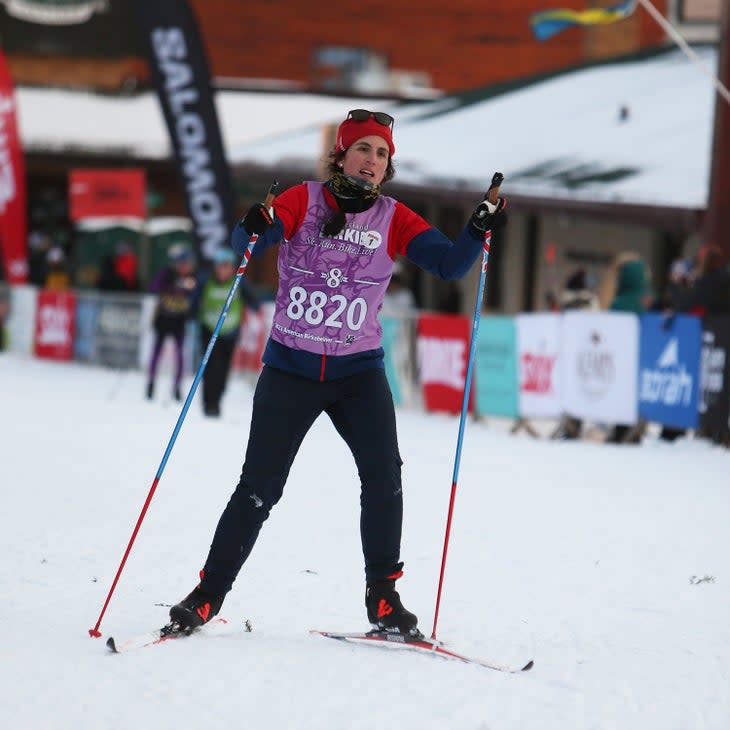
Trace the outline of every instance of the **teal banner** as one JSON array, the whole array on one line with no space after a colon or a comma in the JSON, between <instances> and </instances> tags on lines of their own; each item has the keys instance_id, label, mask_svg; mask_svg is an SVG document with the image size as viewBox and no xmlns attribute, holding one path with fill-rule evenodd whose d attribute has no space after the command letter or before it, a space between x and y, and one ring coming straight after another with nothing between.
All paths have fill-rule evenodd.
<instances>
[{"instance_id":1,"label":"teal banner","mask_svg":"<svg viewBox=\"0 0 730 730\"><path fill-rule=\"evenodd\" d=\"M400 386L400 379L397 365L402 338L400 337L401 325L400 320L390 318L386 316L381 316L380 321L382 328L382 345L385 354L384 359L385 369L386 373L392 393L394 403L397 407L402 404L402 390Z\"/></svg>"},{"instance_id":2,"label":"teal banner","mask_svg":"<svg viewBox=\"0 0 730 730\"><path fill-rule=\"evenodd\" d=\"M480 327L478 332L475 368L476 403L477 413L488 414L513 418L518 416L518 377L516 331L515 319L508 317L489 316L481 319Z\"/></svg>"}]
</instances>

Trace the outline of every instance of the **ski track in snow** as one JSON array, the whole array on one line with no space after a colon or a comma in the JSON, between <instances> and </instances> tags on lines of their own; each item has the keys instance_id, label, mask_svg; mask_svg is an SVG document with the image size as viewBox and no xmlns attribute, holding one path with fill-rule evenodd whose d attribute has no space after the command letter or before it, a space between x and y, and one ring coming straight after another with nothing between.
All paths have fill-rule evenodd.
<instances>
[{"instance_id":1,"label":"ski track in snow","mask_svg":"<svg viewBox=\"0 0 730 730\"><path fill-rule=\"evenodd\" d=\"M365 628L357 475L350 454L325 417L319 420L303 444L286 489L221 613L231 621L230 629L115 656L86 632L94 625L181 408L163 397L170 376L160 375L157 402L143 400L144 375L45 362L0 353L1 482L4 508L0 517L0 583L5 619L0 630L0 727L102 729L206 727L362 729L378 727L490 730L729 730L730 721L730 453L701 441L660 442L651 436L640 448L544 441L509 435L505 421L467 424L438 634L455 650L504 664L536 659L532 672L512 676L433 657L344 644L308 634L310 628L357 631ZM196 396L100 630L121 640L165 623L167 607L193 588L219 514L238 479L250 414L251 385L237 377L224 397L222 420L205 420ZM405 604L419 615L422 629L430 634L458 424L457 417L398 411L400 446L404 461L404 578L398 583ZM691 586L689 576L716 578Z\"/></svg>"}]
</instances>

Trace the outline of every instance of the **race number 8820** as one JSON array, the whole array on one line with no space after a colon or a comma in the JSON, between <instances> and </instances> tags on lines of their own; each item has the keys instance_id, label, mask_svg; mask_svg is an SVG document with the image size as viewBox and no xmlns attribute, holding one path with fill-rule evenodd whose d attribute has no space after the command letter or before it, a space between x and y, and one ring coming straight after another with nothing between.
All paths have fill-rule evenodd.
<instances>
[{"instance_id":1,"label":"race number 8820","mask_svg":"<svg viewBox=\"0 0 730 730\"><path fill-rule=\"evenodd\" d=\"M331 303L336 307L324 322L325 326L339 328L343 328L342 316L344 312L345 322L350 330L359 330L363 323L367 314L367 303L363 298L358 297L349 302L346 297L340 294L329 295L322 290L314 290L307 295L307 291L302 287L296 286L291 288L289 295L290 302L287 308L287 315L292 321L297 321L303 318L308 323L312 325L320 325L323 321L325 316L324 307Z\"/></svg>"}]
</instances>

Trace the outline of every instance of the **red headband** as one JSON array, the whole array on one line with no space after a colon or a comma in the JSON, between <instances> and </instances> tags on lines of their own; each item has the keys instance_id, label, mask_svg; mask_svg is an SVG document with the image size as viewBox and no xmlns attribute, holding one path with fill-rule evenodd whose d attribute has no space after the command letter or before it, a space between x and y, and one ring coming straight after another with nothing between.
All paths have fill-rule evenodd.
<instances>
[{"instance_id":1,"label":"red headband","mask_svg":"<svg viewBox=\"0 0 730 730\"><path fill-rule=\"evenodd\" d=\"M389 147L389 151L391 158L395 153L395 148L390 127L379 123L372 116L368 120L362 121L357 121L353 119L347 119L340 124L337 133L335 148L339 152L345 151L354 143L358 140L371 135L378 136L385 140Z\"/></svg>"}]
</instances>

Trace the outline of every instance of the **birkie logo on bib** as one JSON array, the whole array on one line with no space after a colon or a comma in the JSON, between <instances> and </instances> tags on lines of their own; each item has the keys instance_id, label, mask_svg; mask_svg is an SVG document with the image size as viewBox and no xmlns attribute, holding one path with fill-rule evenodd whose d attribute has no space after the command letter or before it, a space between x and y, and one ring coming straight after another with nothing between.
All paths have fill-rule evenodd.
<instances>
[{"instance_id":1,"label":"birkie logo on bib","mask_svg":"<svg viewBox=\"0 0 730 730\"><path fill-rule=\"evenodd\" d=\"M373 230L371 230L361 232L359 244L371 250L377 249L382 244L382 238L380 232Z\"/></svg>"}]
</instances>

